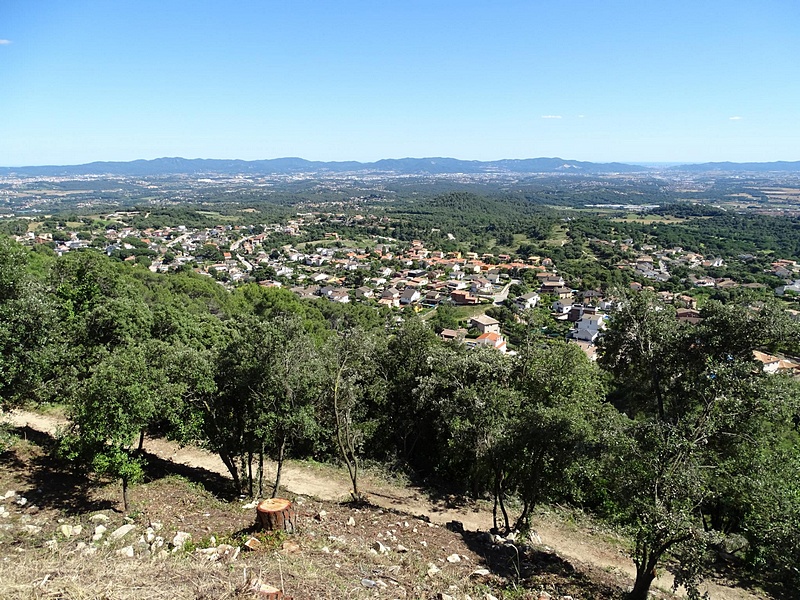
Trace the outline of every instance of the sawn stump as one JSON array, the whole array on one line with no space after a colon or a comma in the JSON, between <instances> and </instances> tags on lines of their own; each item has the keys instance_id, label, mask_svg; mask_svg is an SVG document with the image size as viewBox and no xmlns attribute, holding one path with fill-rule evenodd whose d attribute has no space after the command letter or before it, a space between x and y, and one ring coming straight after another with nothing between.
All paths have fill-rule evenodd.
<instances>
[{"instance_id":1,"label":"sawn stump","mask_svg":"<svg viewBox=\"0 0 800 600\"><path fill-rule=\"evenodd\" d=\"M296 516L293 505L289 500L280 498L273 498L262 501L257 505L256 514L256 524L260 529L268 531L284 531L287 533L294 533L296 526Z\"/></svg>"}]
</instances>

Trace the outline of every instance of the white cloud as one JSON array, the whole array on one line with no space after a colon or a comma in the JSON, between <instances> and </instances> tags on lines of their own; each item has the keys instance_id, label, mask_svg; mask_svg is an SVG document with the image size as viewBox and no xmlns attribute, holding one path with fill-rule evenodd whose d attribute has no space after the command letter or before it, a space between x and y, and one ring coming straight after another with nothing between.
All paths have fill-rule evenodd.
<instances>
[{"instance_id":1,"label":"white cloud","mask_svg":"<svg viewBox=\"0 0 800 600\"><path fill-rule=\"evenodd\" d=\"M728 119L731 120L736 121L741 120L744 118L740 116L732 116Z\"/></svg>"},{"instance_id":2,"label":"white cloud","mask_svg":"<svg viewBox=\"0 0 800 600\"><path fill-rule=\"evenodd\" d=\"M10 40L4 39L0 39L0 45L8 45L12 43Z\"/></svg>"},{"instance_id":3,"label":"white cloud","mask_svg":"<svg viewBox=\"0 0 800 600\"><path fill-rule=\"evenodd\" d=\"M581 114L576 116L579 118L585 118L585 115Z\"/></svg>"},{"instance_id":4,"label":"white cloud","mask_svg":"<svg viewBox=\"0 0 800 600\"><path fill-rule=\"evenodd\" d=\"M560 115L542 115L541 118L544 119L562 119L562 116Z\"/></svg>"}]
</instances>

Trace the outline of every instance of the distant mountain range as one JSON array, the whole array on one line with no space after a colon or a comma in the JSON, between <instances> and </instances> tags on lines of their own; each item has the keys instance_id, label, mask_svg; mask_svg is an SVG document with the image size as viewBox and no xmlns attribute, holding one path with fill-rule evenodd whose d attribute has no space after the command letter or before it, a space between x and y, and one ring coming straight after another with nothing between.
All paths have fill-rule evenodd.
<instances>
[{"instance_id":1,"label":"distant mountain range","mask_svg":"<svg viewBox=\"0 0 800 600\"><path fill-rule=\"evenodd\" d=\"M447 158L419 158L385 159L368 163L352 161L334 162L309 161L301 158L282 158L250 161L217 159L186 159L177 157L123 162L95 162L81 165L49 166L0 167L0 176L13 174L35 176L110 175L145 176L156 175L246 174L261 175L308 173L327 173L368 172L404 175L437 175L461 173L470 174L515 173L525 174L542 173L578 173L591 174L653 172L653 167L620 163L598 163L552 158L510 159L491 161L476 161ZM800 162L781 162L762 163L735 163L725 162L681 165L670 167L666 170L699 172L712 171L746 172L789 171L800 172Z\"/></svg>"}]
</instances>

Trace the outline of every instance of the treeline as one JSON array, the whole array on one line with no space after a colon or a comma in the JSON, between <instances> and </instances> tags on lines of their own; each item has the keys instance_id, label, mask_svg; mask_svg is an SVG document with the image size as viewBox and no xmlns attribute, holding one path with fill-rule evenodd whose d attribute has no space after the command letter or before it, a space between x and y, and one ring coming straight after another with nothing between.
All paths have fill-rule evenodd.
<instances>
[{"instance_id":1,"label":"treeline","mask_svg":"<svg viewBox=\"0 0 800 600\"><path fill-rule=\"evenodd\" d=\"M409 201L399 201L385 211L392 219L392 236L400 240L407 241L414 239L422 240L432 248L448 251L468 249L477 252L488 252L497 246L510 249L516 246L514 235L518 234L532 240L546 240L558 219L555 211L535 205L523 198L512 195L486 196L460 191Z\"/></svg>"},{"instance_id":2,"label":"treeline","mask_svg":"<svg viewBox=\"0 0 800 600\"><path fill-rule=\"evenodd\" d=\"M800 403L797 381L785 375L767 375L753 358L752 349L798 351L798 325L773 306L749 307L708 302L698 326L678 323L673 309L644 294L624 300L605 337L600 365L591 363L577 346L545 338L535 317L516 333L517 355L440 342L429 327L415 318L397 326L393 313L358 305L299 300L289 292L246 284L230 293L210 279L188 273L157 275L89 251L55 257L31 253L3 238L0 245L0 398L4 410L33 400L64 403L71 424L58 445L63 457L122 482L125 504L128 486L143 477L142 436L147 433L202 445L220 455L237 490L255 496L279 490L281 467L287 456L341 461L350 472L353 500L364 500L358 477L364 460L377 461L431 482L445 483L494 502L495 528L527 530L538 504L567 501L618 525L629 533L638 577L630 598L645 599L657 565L665 563L692 592L715 557L735 555L745 569L797 588L796 563L800 556L800 457L797 428ZM276 478L265 482L266 461L276 463Z\"/></svg>"}]
</instances>

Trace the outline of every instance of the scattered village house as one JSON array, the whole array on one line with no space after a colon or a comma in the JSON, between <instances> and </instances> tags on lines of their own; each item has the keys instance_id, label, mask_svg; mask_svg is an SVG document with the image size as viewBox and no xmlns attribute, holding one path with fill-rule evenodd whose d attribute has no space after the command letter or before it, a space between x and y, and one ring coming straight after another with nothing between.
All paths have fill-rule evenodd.
<instances>
[{"instance_id":1,"label":"scattered village house","mask_svg":"<svg viewBox=\"0 0 800 600\"><path fill-rule=\"evenodd\" d=\"M483 334L489 332L500 333L500 326L499 321L486 315L480 315L473 317L470 321L470 327L474 327Z\"/></svg>"}]
</instances>

